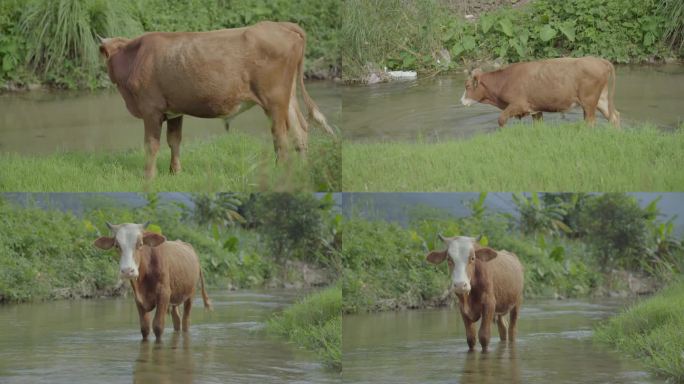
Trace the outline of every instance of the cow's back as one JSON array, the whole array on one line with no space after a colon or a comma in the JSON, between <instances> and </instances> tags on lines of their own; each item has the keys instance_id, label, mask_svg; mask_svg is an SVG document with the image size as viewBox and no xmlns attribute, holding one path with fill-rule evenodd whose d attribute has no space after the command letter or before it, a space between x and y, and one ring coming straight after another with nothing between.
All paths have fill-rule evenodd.
<instances>
[{"instance_id":1,"label":"cow's back","mask_svg":"<svg viewBox=\"0 0 684 384\"><path fill-rule=\"evenodd\" d=\"M157 252L159 252L163 258L169 275L169 283L171 291L171 303L175 305L181 303L186 299L192 296L199 279L200 266L198 257L191 245L181 241L167 241L156 247Z\"/></svg>"},{"instance_id":2,"label":"cow's back","mask_svg":"<svg viewBox=\"0 0 684 384\"><path fill-rule=\"evenodd\" d=\"M519 302L522 298L524 278L522 265L516 255L510 252L504 250L497 252L497 257L487 263L488 276L492 279L497 308L497 312L507 312L514 305Z\"/></svg>"}]
</instances>

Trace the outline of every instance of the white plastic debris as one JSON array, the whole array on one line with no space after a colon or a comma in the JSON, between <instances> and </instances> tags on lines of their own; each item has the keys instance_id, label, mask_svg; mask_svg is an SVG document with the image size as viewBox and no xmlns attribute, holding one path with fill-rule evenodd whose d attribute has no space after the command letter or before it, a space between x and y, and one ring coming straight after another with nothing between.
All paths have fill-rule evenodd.
<instances>
[{"instance_id":1,"label":"white plastic debris","mask_svg":"<svg viewBox=\"0 0 684 384\"><path fill-rule=\"evenodd\" d=\"M387 75L392 79L397 80L405 80L416 79L417 77L417 72L415 71L387 71Z\"/></svg>"}]
</instances>

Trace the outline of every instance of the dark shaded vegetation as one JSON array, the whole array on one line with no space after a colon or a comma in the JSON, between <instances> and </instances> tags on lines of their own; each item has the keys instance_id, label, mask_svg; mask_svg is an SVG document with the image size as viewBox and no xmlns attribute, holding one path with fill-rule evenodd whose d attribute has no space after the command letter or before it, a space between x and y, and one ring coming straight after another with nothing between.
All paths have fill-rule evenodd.
<instances>
[{"instance_id":1,"label":"dark shaded vegetation","mask_svg":"<svg viewBox=\"0 0 684 384\"><path fill-rule=\"evenodd\" d=\"M247 26L263 20L298 22L307 32L306 73L309 77L324 78L339 76L341 61L338 48L339 0L123 0L119 1L97 0L5 0L0 3L0 83L7 83L10 88L38 82L57 88L96 88L110 86L102 60L98 56L97 36L111 37L116 36L133 37L147 31L198 31Z\"/></svg>"},{"instance_id":2,"label":"dark shaded vegetation","mask_svg":"<svg viewBox=\"0 0 684 384\"><path fill-rule=\"evenodd\" d=\"M436 234L476 236L484 234L482 243L496 249L504 249L516 253L525 267L525 297L577 297L624 289L623 282L614 282L609 274L615 270L626 270L642 276L656 276L659 282L668 282L684 271L684 248L681 240L672 235L673 223L660 220L656 200L643 209L632 196L611 193L598 195L580 194L533 194L516 196L517 213L513 215L488 211L484 205L485 194L470 204L471 216L459 218L430 208L414 210L406 227L385 221L364 219L352 211L349 219L345 221L342 258L343 311L349 313L368 311L446 305L450 300L446 293L448 282L446 265L434 266L424 260L430 249L444 249Z\"/></svg>"},{"instance_id":3,"label":"dark shaded vegetation","mask_svg":"<svg viewBox=\"0 0 684 384\"><path fill-rule=\"evenodd\" d=\"M385 67L392 70L412 70L435 72L455 69L476 62L504 61L512 62L551 57L595 55L619 63L635 63L682 56L682 29L684 25L681 2L675 1L610 0L606 1L585 0L571 1L536 0L517 8L506 7L481 14L475 20L466 20L454 0L405 1L401 0L352 0L344 3L341 12L344 21L341 34L341 47L344 55L343 70L345 78L351 81L361 79L369 73Z\"/></svg>"}]
</instances>

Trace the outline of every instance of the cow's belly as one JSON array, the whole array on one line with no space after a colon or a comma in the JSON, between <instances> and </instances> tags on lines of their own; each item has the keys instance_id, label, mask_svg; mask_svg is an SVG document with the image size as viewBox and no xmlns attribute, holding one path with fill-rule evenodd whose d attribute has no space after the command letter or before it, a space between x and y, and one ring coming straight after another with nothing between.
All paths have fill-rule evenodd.
<instances>
[{"instance_id":1,"label":"cow's belly","mask_svg":"<svg viewBox=\"0 0 684 384\"><path fill-rule=\"evenodd\" d=\"M256 104L251 101L242 101L226 105L217 105L213 106L209 105L193 106L191 105L183 107L177 106L163 113L168 120L182 115L188 115L203 118L221 118L230 121L238 115L252 108Z\"/></svg>"}]
</instances>

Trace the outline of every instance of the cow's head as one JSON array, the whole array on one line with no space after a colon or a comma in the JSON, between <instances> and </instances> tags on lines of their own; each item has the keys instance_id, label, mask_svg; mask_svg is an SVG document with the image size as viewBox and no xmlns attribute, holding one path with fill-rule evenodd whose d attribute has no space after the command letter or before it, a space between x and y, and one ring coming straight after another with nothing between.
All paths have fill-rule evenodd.
<instances>
[{"instance_id":1,"label":"cow's head","mask_svg":"<svg viewBox=\"0 0 684 384\"><path fill-rule=\"evenodd\" d=\"M100 45L99 50L102 56L106 59L108 59L117 53L123 47L130 42L130 39L118 37L110 38L104 38L100 37Z\"/></svg>"},{"instance_id":2,"label":"cow's head","mask_svg":"<svg viewBox=\"0 0 684 384\"><path fill-rule=\"evenodd\" d=\"M426 257L429 262L435 264L440 264L446 259L448 263L451 277L451 288L449 289L461 294L466 294L470 292L471 288L471 282L474 272L476 262L488 262L497 256L496 251L487 247L483 247L478 244L479 239L461 236L449 237L443 237L440 233L439 237L444 242L447 247L445 251L431 251Z\"/></svg>"},{"instance_id":3,"label":"cow's head","mask_svg":"<svg viewBox=\"0 0 684 384\"><path fill-rule=\"evenodd\" d=\"M93 243L96 247L107 250L115 247L119 254L120 258L120 277L126 279L134 279L138 277L141 257L140 252L141 248L145 245L152 247L158 246L166 240L164 236L154 233L144 231L150 222L143 224L136 224L128 223L116 225L106 223L112 234L112 237L100 237Z\"/></svg>"},{"instance_id":4,"label":"cow's head","mask_svg":"<svg viewBox=\"0 0 684 384\"><path fill-rule=\"evenodd\" d=\"M480 80L482 73L481 69L477 68L478 69L473 70L468 78L465 83L465 90L463 95L461 101L464 106L469 106L478 102L482 101L486 96L485 88L481 85Z\"/></svg>"}]
</instances>

